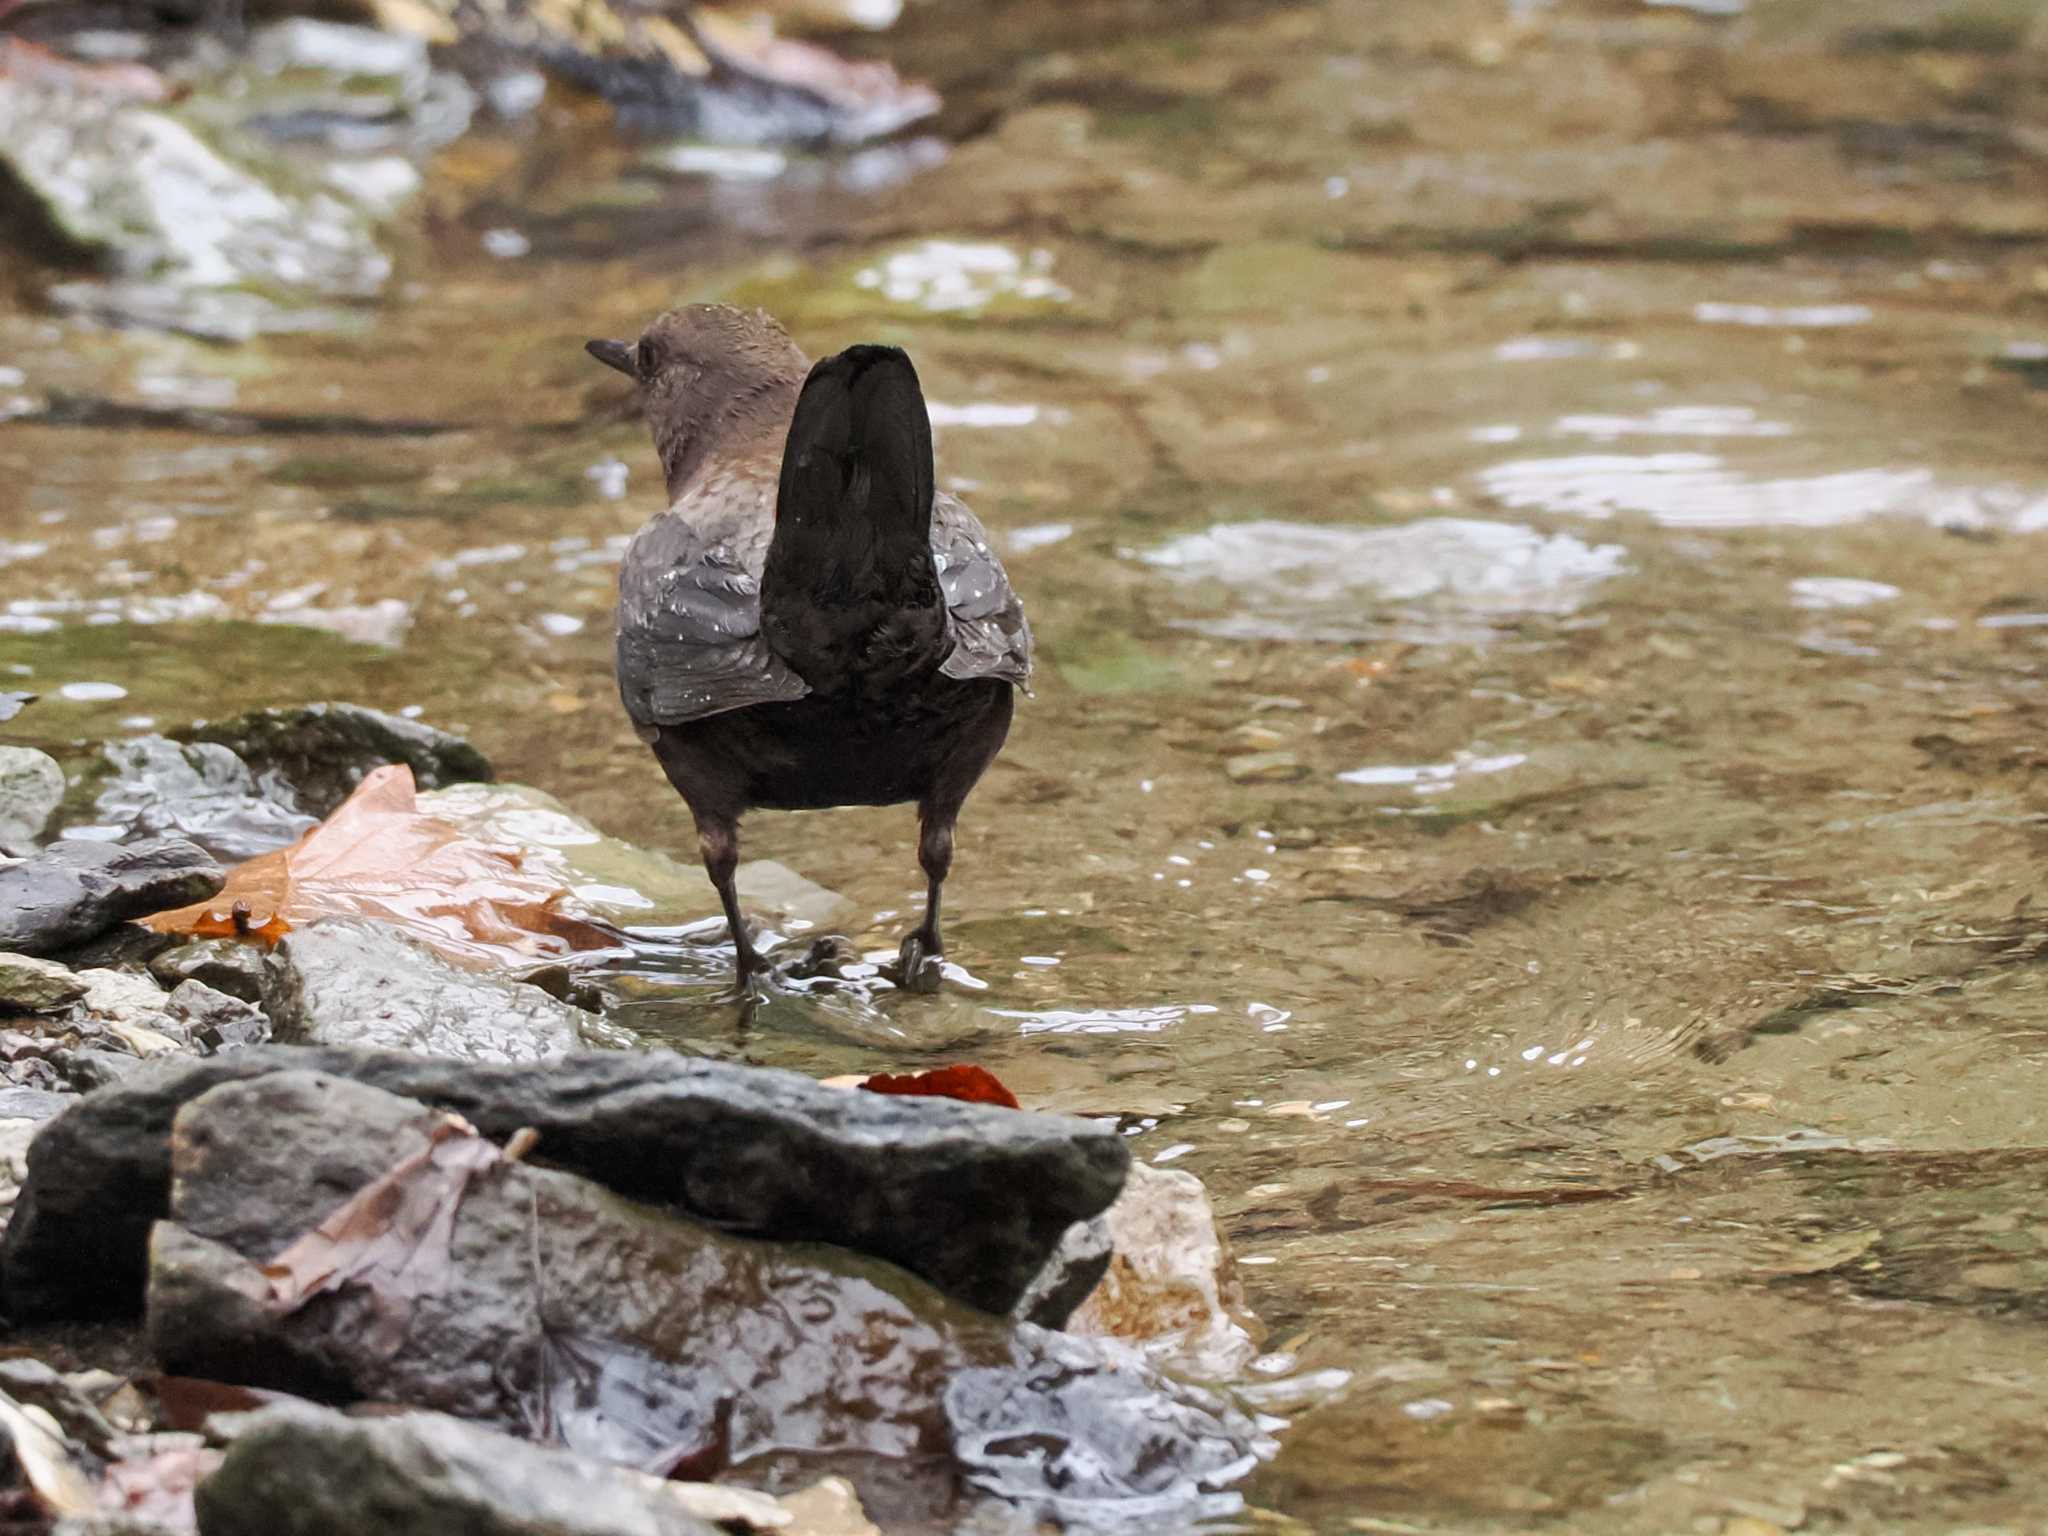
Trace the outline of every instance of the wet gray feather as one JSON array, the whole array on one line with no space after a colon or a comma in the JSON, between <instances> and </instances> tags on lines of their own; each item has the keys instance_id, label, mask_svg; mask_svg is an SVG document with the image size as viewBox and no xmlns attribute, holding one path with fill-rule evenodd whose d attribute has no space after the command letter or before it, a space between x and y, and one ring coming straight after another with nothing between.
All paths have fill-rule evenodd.
<instances>
[{"instance_id":1,"label":"wet gray feather","mask_svg":"<svg viewBox=\"0 0 2048 1536\"><path fill-rule=\"evenodd\" d=\"M684 723L763 703L795 700L809 692L802 680L773 653L761 631L760 582L774 523L761 509L775 488L762 478L737 475L703 481L634 537L622 567L616 643L618 683L630 719L643 728ZM943 491L935 497L931 546L950 614L950 649L940 669L954 679L999 678L1021 686L1029 679L1032 641L1019 603L980 523L966 506Z\"/></svg>"}]
</instances>

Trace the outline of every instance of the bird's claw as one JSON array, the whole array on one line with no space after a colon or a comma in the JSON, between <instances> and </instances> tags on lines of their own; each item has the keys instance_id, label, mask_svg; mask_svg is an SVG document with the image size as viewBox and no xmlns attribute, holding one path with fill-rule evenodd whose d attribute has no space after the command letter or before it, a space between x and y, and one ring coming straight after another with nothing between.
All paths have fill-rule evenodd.
<instances>
[{"instance_id":1,"label":"bird's claw","mask_svg":"<svg viewBox=\"0 0 2048 1536\"><path fill-rule=\"evenodd\" d=\"M898 984L904 991L916 993L936 993L940 988L945 973L941 952L935 944L928 947L924 934L913 932L905 937L899 950L898 961Z\"/></svg>"}]
</instances>

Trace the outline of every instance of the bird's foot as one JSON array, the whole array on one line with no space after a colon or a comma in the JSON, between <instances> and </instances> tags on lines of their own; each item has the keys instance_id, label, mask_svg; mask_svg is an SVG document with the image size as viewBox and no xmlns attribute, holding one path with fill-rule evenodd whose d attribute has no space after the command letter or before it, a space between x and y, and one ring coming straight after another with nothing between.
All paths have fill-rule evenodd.
<instances>
[{"instance_id":1,"label":"bird's foot","mask_svg":"<svg viewBox=\"0 0 2048 1536\"><path fill-rule=\"evenodd\" d=\"M795 980L843 979L846 967L860 963L862 956L850 939L843 935L825 935L814 940L802 955L785 966L784 974Z\"/></svg>"},{"instance_id":2,"label":"bird's foot","mask_svg":"<svg viewBox=\"0 0 2048 1536\"><path fill-rule=\"evenodd\" d=\"M899 949L897 985L904 991L920 993L936 993L940 988L944 973L944 964L940 945L920 931L906 935Z\"/></svg>"}]
</instances>

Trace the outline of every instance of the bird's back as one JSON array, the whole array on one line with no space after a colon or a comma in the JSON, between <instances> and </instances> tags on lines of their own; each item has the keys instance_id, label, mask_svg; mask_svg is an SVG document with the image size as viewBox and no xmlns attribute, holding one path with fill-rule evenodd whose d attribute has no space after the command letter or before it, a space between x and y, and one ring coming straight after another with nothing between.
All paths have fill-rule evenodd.
<instances>
[{"instance_id":1,"label":"bird's back","mask_svg":"<svg viewBox=\"0 0 2048 1536\"><path fill-rule=\"evenodd\" d=\"M938 679L1027 683L1032 644L1021 606L979 520L955 496L933 492L928 414L909 361L893 348L854 348L816 365L794 409L779 462L767 444L711 462L632 542L622 568L617 643L618 677L626 708L643 734L737 710L820 694L881 702Z\"/></svg>"}]
</instances>

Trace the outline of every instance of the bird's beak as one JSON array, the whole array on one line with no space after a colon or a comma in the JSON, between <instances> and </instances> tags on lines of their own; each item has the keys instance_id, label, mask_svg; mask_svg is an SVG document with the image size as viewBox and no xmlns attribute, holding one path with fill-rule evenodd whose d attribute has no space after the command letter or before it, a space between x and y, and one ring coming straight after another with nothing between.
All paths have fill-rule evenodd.
<instances>
[{"instance_id":1,"label":"bird's beak","mask_svg":"<svg viewBox=\"0 0 2048 1536\"><path fill-rule=\"evenodd\" d=\"M630 343L607 339L594 339L586 342L586 351L600 362L628 376L637 378L634 348Z\"/></svg>"}]
</instances>

